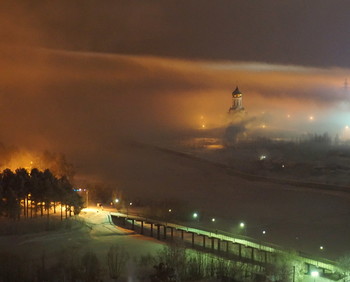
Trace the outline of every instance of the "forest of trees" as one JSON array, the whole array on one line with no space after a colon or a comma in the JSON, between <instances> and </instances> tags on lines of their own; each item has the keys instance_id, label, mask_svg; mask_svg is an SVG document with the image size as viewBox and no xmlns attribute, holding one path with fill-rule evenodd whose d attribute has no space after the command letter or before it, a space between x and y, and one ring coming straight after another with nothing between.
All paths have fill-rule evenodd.
<instances>
[{"instance_id":1,"label":"forest of trees","mask_svg":"<svg viewBox=\"0 0 350 282\"><path fill-rule=\"evenodd\" d=\"M75 192L72 185L66 176L58 178L53 175L50 170L40 171L35 168L29 172L23 168L19 168L14 172L9 169L5 169L0 175L0 216L12 219L16 219L34 217L39 215L49 217L51 212L56 213L58 208L61 218L70 216L79 213L83 206L83 201L80 195Z\"/></svg>"}]
</instances>

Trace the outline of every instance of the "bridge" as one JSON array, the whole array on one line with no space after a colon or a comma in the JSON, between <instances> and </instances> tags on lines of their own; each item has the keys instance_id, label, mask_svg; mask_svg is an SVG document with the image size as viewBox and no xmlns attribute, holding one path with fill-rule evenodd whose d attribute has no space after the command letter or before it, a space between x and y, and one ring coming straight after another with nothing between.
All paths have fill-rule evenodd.
<instances>
[{"instance_id":1,"label":"bridge","mask_svg":"<svg viewBox=\"0 0 350 282\"><path fill-rule=\"evenodd\" d=\"M164 241L177 239L182 241L189 247L231 259L249 263L261 269L273 264L277 254L289 254L288 250L276 245L264 242L258 241L248 237L231 234L224 234L215 231L213 232L168 222L146 218L139 216L110 212L111 218L114 224L133 230L144 236L149 236ZM305 273L309 274L313 271L317 271L319 275L332 280L338 280L342 278L343 271L337 267L336 263L329 260L316 258L304 253L298 253L298 257L305 267Z\"/></svg>"}]
</instances>

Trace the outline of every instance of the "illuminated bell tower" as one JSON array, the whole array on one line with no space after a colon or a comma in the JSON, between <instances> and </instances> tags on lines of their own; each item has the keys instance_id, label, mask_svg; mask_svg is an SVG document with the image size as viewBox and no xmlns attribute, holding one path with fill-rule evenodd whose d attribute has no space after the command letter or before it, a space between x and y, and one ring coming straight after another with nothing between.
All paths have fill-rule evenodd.
<instances>
[{"instance_id":1,"label":"illuminated bell tower","mask_svg":"<svg viewBox=\"0 0 350 282\"><path fill-rule=\"evenodd\" d=\"M235 90L232 93L232 105L229 109L229 113L232 113L244 111L244 108L242 102L242 94L237 86Z\"/></svg>"}]
</instances>

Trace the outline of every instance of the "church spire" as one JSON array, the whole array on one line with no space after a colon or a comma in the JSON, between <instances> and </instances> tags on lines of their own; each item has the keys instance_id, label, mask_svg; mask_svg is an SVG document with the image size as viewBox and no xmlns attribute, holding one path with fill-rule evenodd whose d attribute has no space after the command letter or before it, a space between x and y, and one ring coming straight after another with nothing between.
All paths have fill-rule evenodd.
<instances>
[{"instance_id":1,"label":"church spire","mask_svg":"<svg viewBox=\"0 0 350 282\"><path fill-rule=\"evenodd\" d=\"M229 113L239 112L240 111L244 111L243 102L243 94L239 89L237 85L236 88L232 93L232 105L229 110Z\"/></svg>"}]
</instances>

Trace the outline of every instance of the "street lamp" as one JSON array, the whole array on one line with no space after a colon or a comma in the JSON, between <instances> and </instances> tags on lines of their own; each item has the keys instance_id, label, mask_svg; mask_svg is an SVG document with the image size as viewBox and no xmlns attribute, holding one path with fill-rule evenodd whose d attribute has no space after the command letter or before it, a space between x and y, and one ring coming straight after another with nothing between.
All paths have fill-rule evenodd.
<instances>
[{"instance_id":1,"label":"street lamp","mask_svg":"<svg viewBox=\"0 0 350 282\"><path fill-rule=\"evenodd\" d=\"M128 216L129 211L129 207L130 207L134 204L131 202L129 202L129 205L126 205L126 209L127 215Z\"/></svg>"},{"instance_id":2,"label":"street lamp","mask_svg":"<svg viewBox=\"0 0 350 282\"><path fill-rule=\"evenodd\" d=\"M211 221L214 222L216 221L215 218L212 218Z\"/></svg>"},{"instance_id":3,"label":"street lamp","mask_svg":"<svg viewBox=\"0 0 350 282\"><path fill-rule=\"evenodd\" d=\"M259 157L259 161L260 159L261 161L266 159L268 157L266 155L262 155Z\"/></svg>"},{"instance_id":4,"label":"street lamp","mask_svg":"<svg viewBox=\"0 0 350 282\"><path fill-rule=\"evenodd\" d=\"M86 198L87 208L89 204L89 192L90 191L86 190Z\"/></svg>"},{"instance_id":5,"label":"street lamp","mask_svg":"<svg viewBox=\"0 0 350 282\"><path fill-rule=\"evenodd\" d=\"M198 213L196 212L193 213L193 218L196 219L198 218Z\"/></svg>"},{"instance_id":6,"label":"street lamp","mask_svg":"<svg viewBox=\"0 0 350 282\"><path fill-rule=\"evenodd\" d=\"M239 228L243 233L244 231L244 235L246 235L246 225L243 221L239 223Z\"/></svg>"}]
</instances>

